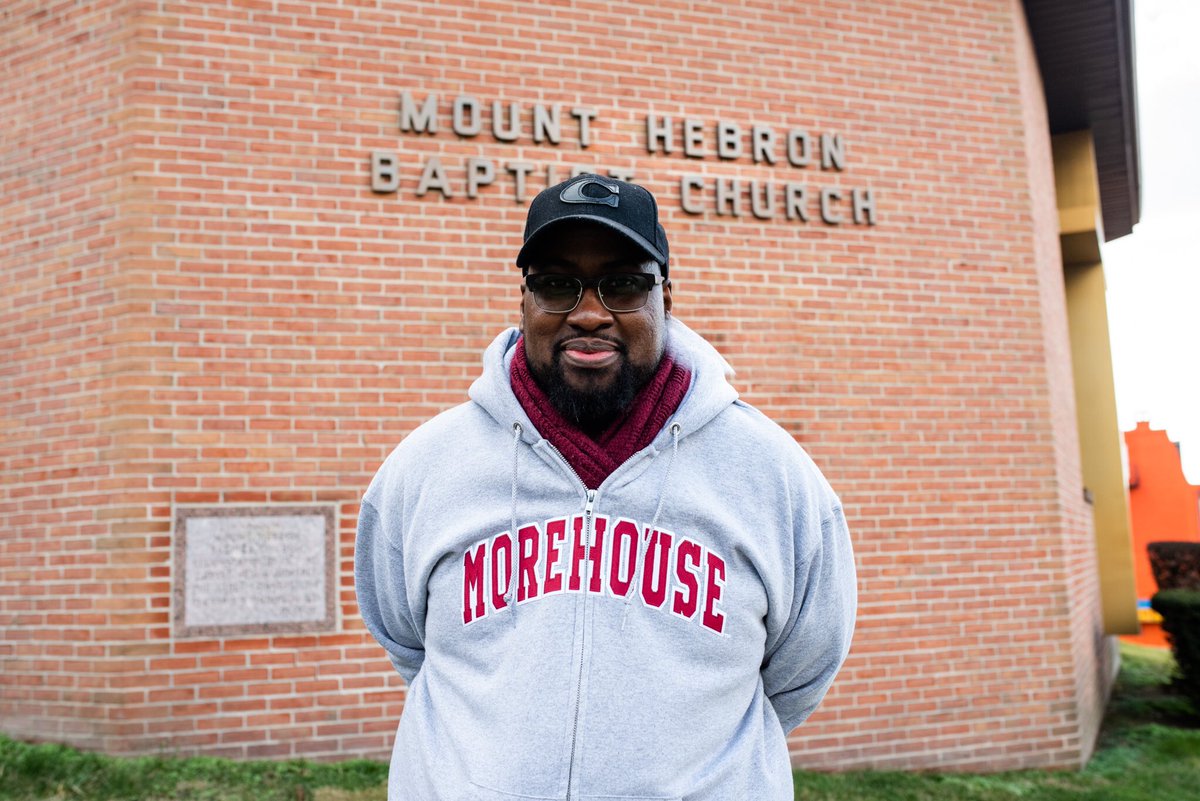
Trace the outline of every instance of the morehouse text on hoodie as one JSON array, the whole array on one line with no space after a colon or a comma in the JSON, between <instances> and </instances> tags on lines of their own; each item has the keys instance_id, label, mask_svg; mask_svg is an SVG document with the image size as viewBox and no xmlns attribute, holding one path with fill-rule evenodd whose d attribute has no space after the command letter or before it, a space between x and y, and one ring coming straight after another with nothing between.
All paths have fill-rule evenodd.
<instances>
[{"instance_id":1,"label":"morehouse text on hoodie","mask_svg":"<svg viewBox=\"0 0 1200 801\"><path fill-rule=\"evenodd\" d=\"M409 685L388 775L390 801L534 799L791 799L793 792L786 734L809 716L822 700L849 650L856 609L856 578L850 539L838 497L792 436L741 400L728 381L729 366L712 346L673 317L668 317L667 349L693 376L683 402L649 447L635 454L591 492L562 457L534 428L510 388L508 368L519 332L507 329L486 349L483 373L470 388L470 400L417 428L388 456L363 497L355 553L355 585L364 622Z\"/></svg>"}]
</instances>

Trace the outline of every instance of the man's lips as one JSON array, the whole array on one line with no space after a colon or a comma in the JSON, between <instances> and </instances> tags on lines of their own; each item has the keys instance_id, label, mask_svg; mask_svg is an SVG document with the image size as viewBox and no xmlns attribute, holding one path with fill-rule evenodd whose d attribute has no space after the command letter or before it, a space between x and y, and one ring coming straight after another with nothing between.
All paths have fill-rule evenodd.
<instances>
[{"instance_id":1,"label":"man's lips","mask_svg":"<svg viewBox=\"0 0 1200 801\"><path fill-rule=\"evenodd\" d=\"M573 338L563 343L560 348L566 360L576 366L593 368L607 366L617 361L620 354L619 346L614 343L605 340L588 338Z\"/></svg>"}]
</instances>

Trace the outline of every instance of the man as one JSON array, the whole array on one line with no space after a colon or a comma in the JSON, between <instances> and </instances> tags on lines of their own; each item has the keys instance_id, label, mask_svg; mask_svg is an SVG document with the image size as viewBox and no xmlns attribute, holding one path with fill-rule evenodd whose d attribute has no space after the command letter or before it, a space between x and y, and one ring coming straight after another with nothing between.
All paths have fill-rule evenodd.
<instances>
[{"instance_id":1,"label":"man","mask_svg":"<svg viewBox=\"0 0 1200 801\"><path fill-rule=\"evenodd\" d=\"M520 328L503 331L485 352L483 374L470 388L470 401L419 427L388 457L363 498L356 549L356 585L363 619L410 686L390 765L389 799L791 799L793 790L785 736L817 707L847 654L857 600L853 557L840 503L812 462L788 434L736 397L720 354L671 315L668 246L652 194L639 186L585 174L542 192L532 202L517 264L523 272Z\"/></svg>"}]
</instances>

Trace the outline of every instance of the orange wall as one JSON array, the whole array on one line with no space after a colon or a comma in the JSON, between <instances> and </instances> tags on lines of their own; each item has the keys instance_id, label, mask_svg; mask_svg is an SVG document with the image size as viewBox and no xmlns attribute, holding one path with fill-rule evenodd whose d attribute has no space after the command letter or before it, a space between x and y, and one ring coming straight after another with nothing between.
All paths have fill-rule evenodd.
<instances>
[{"instance_id":1,"label":"orange wall","mask_svg":"<svg viewBox=\"0 0 1200 801\"><path fill-rule=\"evenodd\" d=\"M1165 431L1151 429L1148 422L1138 422L1135 429L1124 433L1128 453L1130 472L1130 503L1135 554L1136 580L1139 599L1149 599L1157 589L1150 567L1146 547L1150 542L1166 540L1200 541L1200 487L1191 484L1184 478L1178 446L1169 440Z\"/></svg>"}]
</instances>

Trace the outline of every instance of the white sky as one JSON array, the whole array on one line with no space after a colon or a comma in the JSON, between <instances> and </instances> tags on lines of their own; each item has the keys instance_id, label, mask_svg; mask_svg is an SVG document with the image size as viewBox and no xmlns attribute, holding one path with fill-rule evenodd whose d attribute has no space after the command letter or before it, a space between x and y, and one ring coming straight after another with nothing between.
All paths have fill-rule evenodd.
<instances>
[{"instance_id":1,"label":"white sky","mask_svg":"<svg viewBox=\"0 0 1200 801\"><path fill-rule=\"evenodd\" d=\"M1170 438L1180 444L1185 475L1192 484L1200 484L1200 135L1200 3L1195 0L1137 0L1135 7L1135 39L1142 191L1141 221L1131 234L1106 244L1103 249L1119 421L1123 430L1133 429L1138 420L1148 420L1153 428L1165 428Z\"/></svg>"}]
</instances>

